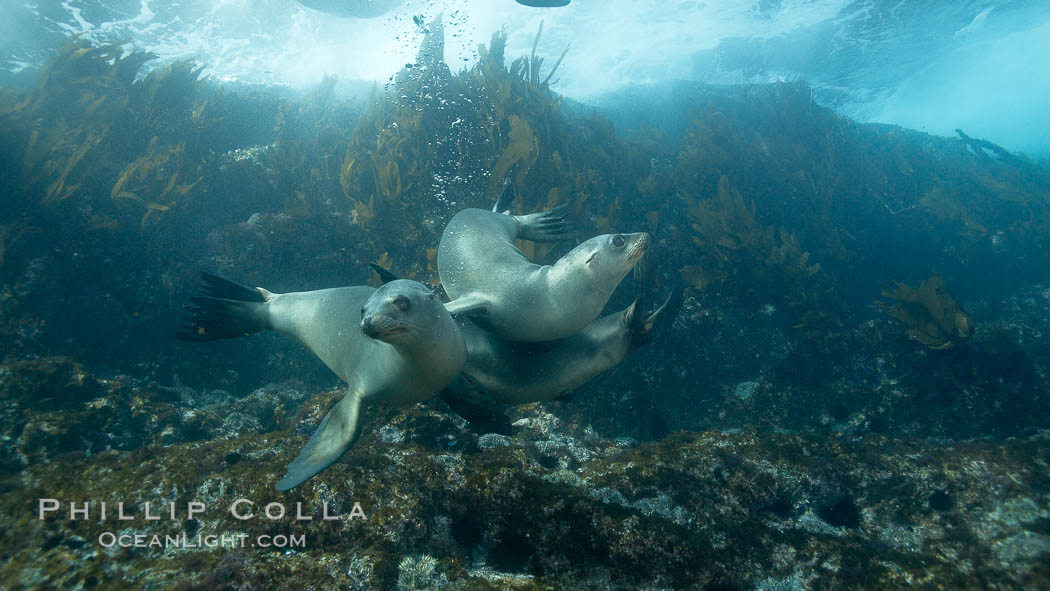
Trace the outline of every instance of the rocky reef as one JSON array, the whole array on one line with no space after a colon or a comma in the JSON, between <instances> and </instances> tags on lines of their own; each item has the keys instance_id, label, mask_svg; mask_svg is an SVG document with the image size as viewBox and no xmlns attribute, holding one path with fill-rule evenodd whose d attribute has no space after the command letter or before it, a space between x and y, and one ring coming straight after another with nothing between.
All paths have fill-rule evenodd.
<instances>
[{"instance_id":1,"label":"rocky reef","mask_svg":"<svg viewBox=\"0 0 1050 591\"><path fill-rule=\"evenodd\" d=\"M64 389L84 409L105 408L139 442L69 443L79 420L74 412L63 420L39 410L20 436L4 435L5 453L25 460L24 466L8 460L0 484L6 525L0 538L0 577L12 589L262 589L287 587L357 589L720 589L967 588L1004 589L1046 587L1050 547L1050 431L1005 441L977 440L937 442L830 430L794 433L750 429L679 432L649 444L609 436L557 417L539 404L513 410L513 435L474 433L437 401L402 412L371 411L368 432L347 456L322 475L285 494L272 487L340 390L308 395L288 386L261 390L232 405L223 393L161 390L147 384L104 387L110 382L83 374ZM131 398L166 398L170 414L139 417ZM5 393L24 379L5 374Z\"/></svg>"}]
</instances>

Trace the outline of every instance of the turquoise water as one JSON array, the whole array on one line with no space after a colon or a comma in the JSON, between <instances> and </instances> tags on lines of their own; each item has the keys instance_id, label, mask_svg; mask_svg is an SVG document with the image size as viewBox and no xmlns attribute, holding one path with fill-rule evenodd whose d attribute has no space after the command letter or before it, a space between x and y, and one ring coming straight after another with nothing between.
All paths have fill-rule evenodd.
<instances>
[{"instance_id":1,"label":"turquoise water","mask_svg":"<svg viewBox=\"0 0 1050 591\"><path fill-rule=\"evenodd\" d=\"M878 2L586 2L539 10L510 1L346 2L319 11L295 2L66 2L0 6L0 371L0 588L211 589L685 589L1044 588L1049 545L1050 173L1046 158L1046 9L1039 3L948 3L921 7ZM399 313L450 299L438 249L450 219L465 208L493 209L524 215L558 207L548 242L517 235L522 265L553 265L596 236L608 246L580 258L569 278L586 277L627 243L647 244L645 258L624 273L598 319L561 341L502 342L483 306L454 325L469 338L460 375L399 407L374 378L402 375L389 360L453 348L396 349ZM357 301L315 317L276 312L271 295L352 286L369 295L382 281L374 268L421 283L410 301ZM347 394L376 394L327 467L295 459ZM335 327L333 340L388 353L346 374L327 348L295 331L300 326ZM288 492L275 489L291 462L316 468ZM509 318L530 325L544 322L524 306Z\"/></svg>"}]
</instances>

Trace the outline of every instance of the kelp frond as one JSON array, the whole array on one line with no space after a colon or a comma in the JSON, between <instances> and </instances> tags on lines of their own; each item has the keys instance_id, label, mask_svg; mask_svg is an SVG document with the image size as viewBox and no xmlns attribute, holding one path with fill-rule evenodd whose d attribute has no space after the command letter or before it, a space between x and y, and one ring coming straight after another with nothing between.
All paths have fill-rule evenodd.
<instances>
[{"instance_id":1,"label":"kelp frond","mask_svg":"<svg viewBox=\"0 0 1050 591\"><path fill-rule=\"evenodd\" d=\"M881 291L883 296L896 302L890 306L880 302L880 307L888 314L908 327L906 331L909 337L932 349L947 349L968 338L973 334L973 323L956 301L948 292L943 277L936 273L928 279L921 282L918 288L913 288L902 282L896 282L896 288Z\"/></svg>"}]
</instances>

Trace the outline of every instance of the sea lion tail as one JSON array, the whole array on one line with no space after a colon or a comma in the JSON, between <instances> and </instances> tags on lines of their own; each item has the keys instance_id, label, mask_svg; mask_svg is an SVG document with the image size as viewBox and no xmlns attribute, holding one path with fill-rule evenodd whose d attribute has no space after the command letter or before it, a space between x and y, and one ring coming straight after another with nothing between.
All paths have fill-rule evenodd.
<instances>
[{"instance_id":1,"label":"sea lion tail","mask_svg":"<svg viewBox=\"0 0 1050 591\"><path fill-rule=\"evenodd\" d=\"M353 444L359 436L361 429L360 412L361 398L351 391L331 409L319 425L303 449L288 467L286 474L277 484L276 488L281 491L286 491L300 484L323 470L338 460Z\"/></svg>"},{"instance_id":2,"label":"sea lion tail","mask_svg":"<svg viewBox=\"0 0 1050 591\"><path fill-rule=\"evenodd\" d=\"M201 273L203 283L198 293L189 299L190 304L184 308L189 314L185 323L176 334L176 338L187 341L201 342L245 336L269 328L264 309L266 297L262 291L239 284L208 273Z\"/></svg>"}]
</instances>

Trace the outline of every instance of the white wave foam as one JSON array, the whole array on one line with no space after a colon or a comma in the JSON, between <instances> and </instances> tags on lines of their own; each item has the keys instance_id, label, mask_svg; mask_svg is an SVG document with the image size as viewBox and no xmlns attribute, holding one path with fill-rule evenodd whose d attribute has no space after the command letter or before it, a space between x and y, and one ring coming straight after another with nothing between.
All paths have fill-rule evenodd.
<instances>
[{"instance_id":1,"label":"white wave foam","mask_svg":"<svg viewBox=\"0 0 1050 591\"><path fill-rule=\"evenodd\" d=\"M989 102L967 100L997 113L1028 112L1007 95L1029 96L1030 79L1045 79L1047 68L1025 56L1001 57L1000 69L968 68L965 61L982 61L981 47L991 46L1050 18L1050 4L991 4L986 0L946 0L922 5L889 0L574 0L567 8L531 9L510 0L405 0L399 8L377 19L340 18L310 9L292 0L183 0L177 4L144 0L63 0L60 4L4 2L0 11L0 62L11 72L39 63L68 35L76 32L93 41L130 41L130 48L150 51L161 57L152 66L187 57L200 61L208 75L224 80L306 87L332 73L344 79L384 82L414 58L424 35L412 18L419 15L426 22L443 12L446 34L446 60L454 70L471 66L477 58L477 47L503 26L508 34L507 60L529 53L541 20L545 27L538 51L550 65L568 44L572 46L558 72L556 91L589 103L617 89L682 80L721 83L807 79L839 108L862 119L871 118L941 130L951 112L970 120L936 92L963 92L948 76L934 73L936 64L955 64L947 69L970 86L981 86L978 69L1002 91L981 94ZM921 117L940 113L943 125ZM1024 63L1033 71L1021 72L1009 64Z\"/></svg>"}]
</instances>

